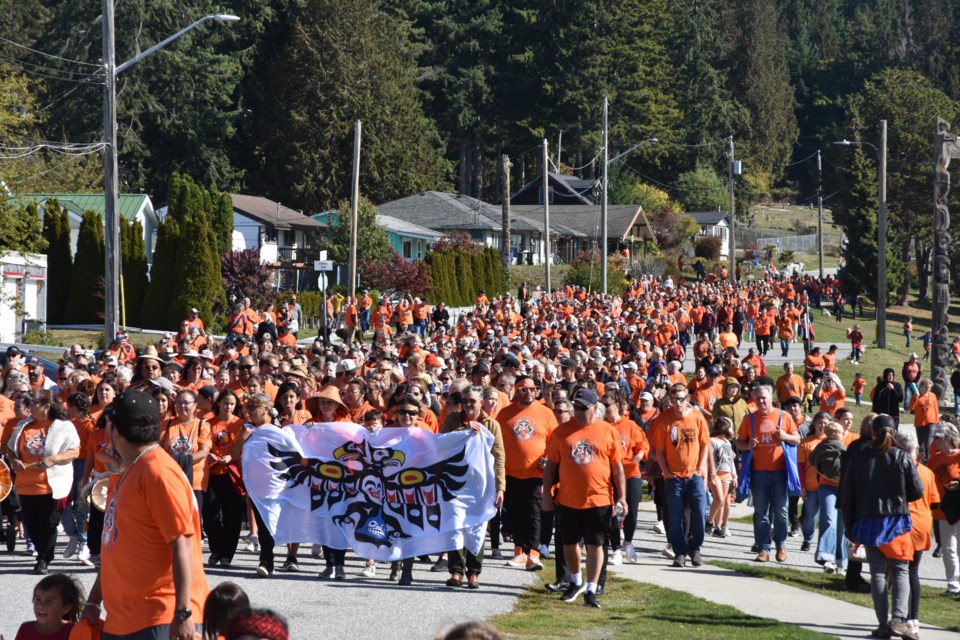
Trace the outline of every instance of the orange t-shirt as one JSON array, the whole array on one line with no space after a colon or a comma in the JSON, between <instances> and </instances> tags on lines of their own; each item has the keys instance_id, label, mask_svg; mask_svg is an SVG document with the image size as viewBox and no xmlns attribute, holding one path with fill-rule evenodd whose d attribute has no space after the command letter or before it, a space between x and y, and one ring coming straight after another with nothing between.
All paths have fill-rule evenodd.
<instances>
[{"instance_id":1,"label":"orange t-shirt","mask_svg":"<svg viewBox=\"0 0 960 640\"><path fill-rule=\"evenodd\" d=\"M185 425L175 418L168 421L164 427L160 443L172 454L194 454L204 445L211 446L211 434L210 425L196 416L189 424ZM202 490L206 459L202 459L193 463L193 490Z\"/></svg>"},{"instance_id":2,"label":"orange t-shirt","mask_svg":"<svg viewBox=\"0 0 960 640\"><path fill-rule=\"evenodd\" d=\"M80 441L80 453L78 459L82 461L86 459L87 450L86 446L89 435L95 428L95 421L89 417L87 418L79 418L72 421L78 434Z\"/></svg>"},{"instance_id":3,"label":"orange t-shirt","mask_svg":"<svg viewBox=\"0 0 960 640\"><path fill-rule=\"evenodd\" d=\"M500 425L505 453L505 472L507 476L522 479L526 479L542 477L543 471L539 464L539 459L545 456L547 444L550 435L557 426L557 421L552 411L544 405L537 402L525 407L518 402L513 402L500 411L496 419Z\"/></svg>"},{"instance_id":4,"label":"orange t-shirt","mask_svg":"<svg viewBox=\"0 0 960 640\"><path fill-rule=\"evenodd\" d=\"M705 418L699 411L692 411L685 417L679 416L672 410L655 417L650 427L650 440L652 450L663 452L668 472L679 478L690 478L697 472L702 447L710 447L709 429Z\"/></svg>"},{"instance_id":5,"label":"orange t-shirt","mask_svg":"<svg viewBox=\"0 0 960 640\"><path fill-rule=\"evenodd\" d=\"M230 455L234 445L239 438L240 434L243 430L243 420L237 416L231 416L226 422L215 417L210 423L211 453L219 457ZM222 475L228 472L227 465L221 464L214 464L207 467L208 475Z\"/></svg>"},{"instance_id":6,"label":"orange t-shirt","mask_svg":"<svg viewBox=\"0 0 960 640\"><path fill-rule=\"evenodd\" d=\"M804 490L808 492L818 491L819 486L819 476L814 465L808 463L808 458L817 445L825 439L825 436L813 434L802 440L798 446L798 463L805 465L802 481Z\"/></svg>"},{"instance_id":7,"label":"orange t-shirt","mask_svg":"<svg viewBox=\"0 0 960 640\"><path fill-rule=\"evenodd\" d=\"M779 427L783 433L793 434L797 432L796 424L790 415L778 409L772 409L769 414L751 413L746 416L739 427L738 438L748 440L752 437L756 437L758 444L753 450L752 457L752 471L778 471L786 469L780 440L773 436ZM752 419L754 424L753 428L755 436L751 436L751 423Z\"/></svg>"},{"instance_id":8,"label":"orange t-shirt","mask_svg":"<svg viewBox=\"0 0 960 640\"><path fill-rule=\"evenodd\" d=\"M803 398L804 381L802 377L796 374L788 376L785 374L778 378L775 384L778 399L782 404L792 396Z\"/></svg>"},{"instance_id":9,"label":"orange t-shirt","mask_svg":"<svg viewBox=\"0 0 960 640\"><path fill-rule=\"evenodd\" d=\"M924 465L917 463L917 472L923 484L924 490L921 498L909 504L912 523L911 537L915 551L925 551L930 549L931 543L931 531L933 523L931 508L932 504L940 503L941 498L933 471Z\"/></svg>"},{"instance_id":10,"label":"orange t-shirt","mask_svg":"<svg viewBox=\"0 0 960 640\"><path fill-rule=\"evenodd\" d=\"M46 469L29 466L42 460L47 436L52 421L39 421L33 420L24 427L17 443L17 453L19 460L29 467L16 473L15 486L18 494L31 496L51 494L52 490L47 481L47 474Z\"/></svg>"},{"instance_id":11,"label":"orange t-shirt","mask_svg":"<svg viewBox=\"0 0 960 640\"><path fill-rule=\"evenodd\" d=\"M955 479L960 479L960 453L952 455L945 455L935 448L931 448L931 456L927 465L933 473L936 480L936 484L938 492L942 497L946 491L946 484ZM934 517L938 520L946 520L944 512L939 508L934 511Z\"/></svg>"},{"instance_id":12,"label":"orange t-shirt","mask_svg":"<svg viewBox=\"0 0 960 640\"><path fill-rule=\"evenodd\" d=\"M925 426L940 422L940 417L938 399L934 393L928 392L927 394L921 395L915 395L910 405L910 409L915 412L915 419L914 426L917 427Z\"/></svg>"},{"instance_id":13,"label":"orange t-shirt","mask_svg":"<svg viewBox=\"0 0 960 640\"><path fill-rule=\"evenodd\" d=\"M99 429L95 428L88 435L85 447L88 457L93 455L93 463L92 470L97 473L103 473L106 469L105 465L96 458L96 454L105 450L110 444L110 440L106 428Z\"/></svg>"},{"instance_id":14,"label":"orange t-shirt","mask_svg":"<svg viewBox=\"0 0 960 640\"><path fill-rule=\"evenodd\" d=\"M634 458L641 453L648 454L650 446L646 436L640 427L632 420L624 415L613 425L620 435L620 440L624 455L622 461L625 478L635 478L641 475L640 468Z\"/></svg>"},{"instance_id":15,"label":"orange t-shirt","mask_svg":"<svg viewBox=\"0 0 960 640\"><path fill-rule=\"evenodd\" d=\"M190 602L194 622L203 620L203 605L209 590L203 567L200 516L192 490L177 463L162 451L155 449L148 452L125 472L118 482L104 516L101 553L103 560L100 577L104 606L109 613L103 632L116 635L127 635L149 627L170 624L176 606L172 564L173 555L170 544L181 536L189 537L192 551L192 583Z\"/></svg>"},{"instance_id":16,"label":"orange t-shirt","mask_svg":"<svg viewBox=\"0 0 960 640\"><path fill-rule=\"evenodd\" d=\"M821 390L820 401L820 410L828 413L833 416L836 411L844 407L846 395L845 391L837 387L828 392Z\"/></svg>"},{"instance_id":17,"label":"orange t-shirt","mask_svg":"<svg viewBox=\"0 0 960 640\"><path fill-rule=\"evenodd\" d=\"M582 509L613 505L612 467L622 460L622 449L618 432L611 424L596 418L591 425L582 425L575 420L570 420L558 426L548 441L547 450L548 459L559 466L560 483L556 503L569 508Z\"/></svg>"}]
</instances>

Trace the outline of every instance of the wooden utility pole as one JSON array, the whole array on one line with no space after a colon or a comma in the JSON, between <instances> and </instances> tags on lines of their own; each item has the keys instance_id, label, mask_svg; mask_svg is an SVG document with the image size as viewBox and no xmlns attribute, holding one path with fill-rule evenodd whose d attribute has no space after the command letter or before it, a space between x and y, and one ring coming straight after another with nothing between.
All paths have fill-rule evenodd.
<instances>
[{"instance_id":1,"label":"wooden utility pole","mask_svg":"<svg viewBox=\"0 0 960 640\"><path fill-rule=\"evenodd\" d=\"M728 203L730 214L729 263L729 272L728 277L731 282L735 282L736 263L735 259L736 247L736 241L735 236L736 228L734 204L734 181L735 169L734 165L735 161L733 136L729 136L728 193Z\"/></svg>"},{"instance_id":2,"label":"wooden utility pole","mask_svg":"<svg viewBox=\"0 0 960 640\"><path fill-rule=\"evenodd\" d=\"M878 214L878 293L876 303L877 337L877 348L886 349L887 262L886 248L887 242L887 225L886 221L887 207L887 122L884 118L879 124L880 132L880 144L878 153L879 167L878 196L879 201Z\"/></svg>"},{"instance_id":3,"label":"wooden utility pole","mask_svg":"<svg viewBox=\"0 0 960 640\"><path fill-rule=\"evenodd\" d=\"M119 235L117 138L114 9L113 0L102 0L103 61L105 69L104 114L105 145L104 154L104 185L105 189L104 232L105 274L104 280L105 346L114 340L119 327L119 296L118 285L121 263L120 259L121 251Z\"/></svg>"},{"instance_id":4,"label":"wooden utility pole","mask_svg":"<svg viewBox=\"0 0 960 640\"><path fill-rule=\"evenodd\" d=\"M818 221L817 244L819 272L819 278L824 279L824 265L823 242L823 209L822 186L822 175L821 154L819 149L817 155L818 183Z\"/></svg>"},{"instance_id":5,"label":"wooden utility pole","mask_svg":"<svg viewBox=\"0 0 960 640\"><path fill-rule=\"evenodd\" d=\"M359 194L360 160L361 136L362 123L359 119L355 125L355 132L351 205L350 238L350 244L348 276L349 280L347 289L349 298L355 297L356 293L357 269L357 244L358 222Z\"/></svg>"},{"instance_id":6,"label":"wooden utility pole","mask_svg":"<svg viewBox=\"0 0 960 640\"><path fill-rule=\"evenodd\" d=\"M602 125L603 129L602 146L602 168L603 172L602 183L600 241L601 281L601 292L606 295L608 287L607 252L608 221L607 216L608 212L607 193L608 189L609 155L608 116L608 98L604 96L603 105L603 120Z\"/></svg>"},{"instance_id":7,"label":"wooden utility pole","mask_svg":"<svg viewBox=\"0 0 960 640\"><path fill-rule=\"evenodd\" d=\"M501 271L501 275L505 290L508 286L510 281L509 277L511 258L511 241L510 204L510 169L512 165L508 155L503 154L501 159L502 161L502 177L501 181L502 193L502 225L500 245Z\"/></svg>"},{"instance_id":8,"label":"wooden utility pole","mask_svg":"<svg viewBox=\"0 0 960 640\"><path fill-rule=\"evenodd\" d=\"M549 210L549 172L548 168L549 162L548 144L547 139L543 139L543 185L544 223L543 239L545 272L545 294L550 294L552 290L551 275L551 246L550 233Z\"/></svg>"}]
</instances>

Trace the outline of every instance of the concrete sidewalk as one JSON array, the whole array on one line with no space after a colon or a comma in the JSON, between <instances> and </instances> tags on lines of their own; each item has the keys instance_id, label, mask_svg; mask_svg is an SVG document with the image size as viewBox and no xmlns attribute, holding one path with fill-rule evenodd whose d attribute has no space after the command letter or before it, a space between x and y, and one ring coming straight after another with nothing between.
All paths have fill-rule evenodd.
<instances>
[{"instance_id":1,"label":"concrete sidewalk","mask_svg":"<svg viewBox=\"0 0 960 640\"><path fill-rule=\"evenodd\" d=\"M865 638L878 626L874 610L765 579L756 578L718 567L708 565L698 568L674 569L665 558L641 554L636 564L626 564L609 569L622 577L684 592L720 604L731 606L750 615L777 620L839 638ZM920 635L923 640L956 640L958 633L937 627L922 625Z\"/></svg>"}]
</instances>

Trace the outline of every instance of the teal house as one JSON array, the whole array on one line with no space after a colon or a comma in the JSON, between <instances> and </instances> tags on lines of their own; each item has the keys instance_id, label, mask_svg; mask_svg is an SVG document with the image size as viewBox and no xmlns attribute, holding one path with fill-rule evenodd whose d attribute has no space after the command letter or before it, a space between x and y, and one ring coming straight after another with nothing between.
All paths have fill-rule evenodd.
<instances>
[{"instance_id":1,"label":"teal house","mask_svg":"<svg viewBox=\"0 0 960 640\"><path fill-rule=\"evenodd\" d=\"M392 216L377 214L377 222L387 233L392 248L407 262L422 260L430 249L431 245L445 235L441 232L425 227ZM337 216L337 211L329 211L311 216L315 220L330 225L336 224Z\"/></svg>"}]
</instances>

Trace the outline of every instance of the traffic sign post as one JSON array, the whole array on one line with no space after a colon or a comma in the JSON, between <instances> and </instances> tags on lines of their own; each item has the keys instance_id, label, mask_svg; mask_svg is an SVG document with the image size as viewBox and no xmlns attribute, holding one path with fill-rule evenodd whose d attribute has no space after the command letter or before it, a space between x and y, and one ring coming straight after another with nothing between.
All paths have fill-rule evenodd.
<instances>
[{"instance_id":1,"label":"traffic sign post","mask_svg":"<svg viewBox=\"0 0 960 640\"><path fill-rule=\"evenodd\" d=\"M322 305L322 325L317 337L322 339L324 345L329 345L329 334L327 310L327 296L326 292L327 284L327 277L325 273L319 273L318 278L318 286L321 291L323 296Z\"/></svg>"},{"instance_id":2,"label":"traffic sign post","mask_svg":"<svg viewBox=\"0 0 960 640\"><path fill-rule=\"evenodd\" d=\"M318 272L322 272L333 271L333 261L327 260L315 260L314 263L314 270Z\"/></svg>"}]
</instances>

